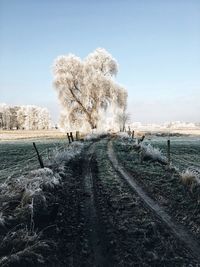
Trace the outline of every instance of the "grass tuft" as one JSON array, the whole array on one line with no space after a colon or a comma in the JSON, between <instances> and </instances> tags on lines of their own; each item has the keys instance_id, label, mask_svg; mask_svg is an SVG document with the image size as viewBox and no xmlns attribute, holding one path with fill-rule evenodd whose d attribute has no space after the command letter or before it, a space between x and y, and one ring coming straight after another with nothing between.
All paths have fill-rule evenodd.
<instances>
[{"instance_id":1,"label":"grass tuft","mask_svg":"<svg viewBox=\"0 0 200 267\"><path fill-rule=\"evenodd\" d=\"M187 186L191 188L189 189L192 191L194 187L195 186L200 185L200 169L198 168L193 168L189 167L181 173L180 174L180 178L182 183Z\"/></svg>"}]
</instances>

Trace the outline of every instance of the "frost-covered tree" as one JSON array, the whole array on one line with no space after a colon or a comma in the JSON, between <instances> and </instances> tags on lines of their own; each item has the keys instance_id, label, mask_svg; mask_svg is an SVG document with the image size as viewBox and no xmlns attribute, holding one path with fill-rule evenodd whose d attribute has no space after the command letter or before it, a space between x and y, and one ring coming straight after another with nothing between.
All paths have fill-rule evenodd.
<instances>
[{"instance_id":1,"label":"frost-covered tree","mask_svg":"<svg viewBox=\"0 0 200 267\"><path fill-rule=\"evenodd\" d=\"M28 116L26 111L26 107L24 106L20 106L19 110L17 112L17 117L18 121L19 129L25 129L25 125L27 117Z\"/></svg>"},{"instance_id":2,"label":"frost-covered tree","mask_svg":"<svg viewBox=\"0 0 200 267\"><path fill-rule=\"evenodd\" d=\"M105 49L99 48L87 56L85 60L82 60L74 55L70 54L65 56L61 56L56 59L53 66L54 80L54 85L58 93L58 97L62 106L61 125L65 128L73 129L74 128L79 129L98 128L102 120L102 116L105 116L105 111L111 106L113 110L113 117L116 109L123 111L126 104L127 94L124 88L114 82L113 76L117 74L117 64L115 60Z\"/></svg>"},{"instance_id":3,"label":"frost-covered tree","mask_svg":"<svg viewBox=\"0 0 200 267\"><path fill-rule=\"evenodd\" d=\"M17 113L20 107L16 106L12 107L9 107L10 117L10 126L11 130L12 128L19 129L18 119L17 117Z\"/></svg>"},{"instance_id":4,"label":"frost-covered tree","mask_svg":"<svg viewBox=\"0 0 200 267\"><path fill-rule=\"evenodd\" d=\"M116 118L116 122L118 123L120 130L121 131L125 131L126 125L126 124L130 122L130 114L126 112L126 110L124 110L124 111L119 113Z\"/></svg>"},{"instance_id":5,"label":"frost-covered tree","mask_svg":"<svg viewBox=\"0 0 200 267\"><path fill-rule=\"evenodd\" d=\"M3 103L1 104L0 105L1 121L1 128L4 129L11 129L11 116L10 107L4 103Z\"/></svg>"},{"instance_id":6,"label":"frost-covered tree","mask_svg":"<svg viewBox=\"0 0 200 267\"><path fill-rule=\"evenodd\" d=\"M11 130L11 129L32 130L36 130L49 129L51 124L50 119L49 111L45 108L43 108L36 106L31 105L21 106L11 106L4 104L0 104L0 129Z\"/></svg>"},{"instance_id":7,"label":"frost-covered tree","mask_svg":"<svg viewBox=\"0 0 200 267\"><path fill-rule=\"evenodd\" d=\"M49 121L51 121L49 112L47 108L42 108L39 110L38 117L40 118L38 122L38 129L49 129L51 124L51 122Z\"/></svg>"},{"instance_id":8,"label":"frost-covered tree","mask_svg":"<svg viewBox=\"0 0 200 267\"><path fill-rule=\"evenodd\" d=\"M5 121L4 122L5 116L4 118L5 114L5 110L6 104L2 103L0 105L0 129L4 129Z\"/></svg>"}]
</instances>

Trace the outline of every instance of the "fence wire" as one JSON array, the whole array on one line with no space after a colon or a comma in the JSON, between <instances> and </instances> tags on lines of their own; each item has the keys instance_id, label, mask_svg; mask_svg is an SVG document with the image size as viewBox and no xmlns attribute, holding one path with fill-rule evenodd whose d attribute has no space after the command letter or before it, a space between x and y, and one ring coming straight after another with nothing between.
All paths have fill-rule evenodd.
<instances>
[{"instance_id":1,"label":"fence wire","mask_svg":"<svg viewBox=\"0 0 200 267\"><path fill-rule=\"evenodd\" d=\"M13 163L13 161L11 166L8 166L9 162L5 163L3 163L1 168L0 171L0 182L4 180L9 177L14 176L23 175L27 174L28 171L33 170L40 167L37 156L36 152L32 146L32 150L30 153L30 148L27 153L28 154L25 154L23 159L17 160L17 163ZM43 160L45 164L47 164L55 151L59 152L64 149L67 145L67 140L66 143L62 143L58 144L59 143L53 143L49 144L49 147L42 150L41 151L38 144L38 147L39 153ZM16 154L16 149L11 149L10 151L12 155L12 152ZM5 154L6 150L4 150Z\"/></svg>"}]
</instances>

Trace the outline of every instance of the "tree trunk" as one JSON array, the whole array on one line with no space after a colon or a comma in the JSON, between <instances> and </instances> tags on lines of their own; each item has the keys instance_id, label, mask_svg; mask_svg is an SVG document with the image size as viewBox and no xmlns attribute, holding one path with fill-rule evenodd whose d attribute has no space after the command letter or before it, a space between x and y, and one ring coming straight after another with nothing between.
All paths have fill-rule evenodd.
<instances>
[{"instance_id":1,"label":"tree trunk","mask_svg":"<svg viewBox=\"0 0 200 267\"><path fill-rule=\"evenodd\" d=\"M91 127L91 129L96 129L97 128L95 123L93 122L91 118L87 117L90 119L88 121Z\"/></svg>"}]
</instances>

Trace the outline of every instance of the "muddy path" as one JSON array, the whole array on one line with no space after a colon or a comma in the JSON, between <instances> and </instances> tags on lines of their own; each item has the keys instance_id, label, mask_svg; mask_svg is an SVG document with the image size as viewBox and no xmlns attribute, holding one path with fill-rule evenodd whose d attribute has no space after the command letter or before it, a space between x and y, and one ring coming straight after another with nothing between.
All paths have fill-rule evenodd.
<instances>
[{"instance_id":1,"label":"muddy path","mask_svg":"<svg viewBox=\"0 0 200 267\"><path fill-rule=\"evenodd\" d=\"M84 202L83 203L83 207L82 211L84 216L85 222L85 241L87 241L88 255L87 265L96 266L106 266L112 262L112 258L107 251L107 246L108 246L104 231L101 226L99 219L99 213L98 215L97 205L95 197L94 178L95 173L93 171L95 162L94 161L94 155L96 143L90 146L87 152L86 151L83 167L83 185L85 196Z\"/></svg>"},{"instance_id":2,"label":"muddy path","mask_svg":"<svg viewBox=\"0 0 200 267\"><path fill-rule=\"evenodd\" d=\"M119 167L113 165L110 161L108 148L109 138L95 142L85 155L84 172L84 188L86 197L83 210L85 215L85 240L87 240L88 259L87 266L198 266L199 258L198 253L199 251L196 243L192 244L193 240L183 231L176 227L168 216L154 203L145 203L143 198L123 179L119 173Z\"/></svg>"}]
</instances>

